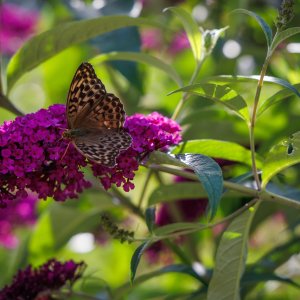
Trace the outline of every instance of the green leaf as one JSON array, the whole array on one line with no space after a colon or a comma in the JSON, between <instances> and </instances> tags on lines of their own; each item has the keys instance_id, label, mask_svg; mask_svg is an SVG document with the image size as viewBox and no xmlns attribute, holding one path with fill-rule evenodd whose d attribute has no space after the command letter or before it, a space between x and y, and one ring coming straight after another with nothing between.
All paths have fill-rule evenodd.
<instances>
[{"instance_id":1,"label":"green leaf","mask_svg":"<svg viewBox=\"0 0 300 300\"><path fill-rule=\"evenodd\" d=\"M234 112L243 119L247 121L249 120L249 112L246 101L234 90L229 87L229 86L213 84L209 83L203 84L195 84L181 88L170 93L169 95L180 92L188 92L193 94L198 95L211 100L215 102L223 105L229 109Z\"/></svg>"},{"instance_id":2,"label":"green leaf","mask_svg":"<svg viewBox=\"0 0 300 300\"><path fill-rule=\"evenodd\" d=\"M222 195L223 189L223 182L222 171L220 167L214 160L209 157L199 154L182 154L170 155L157 151L151 153L147 163L152 164L168 164L185 168L189 168L193 169L203 186L207 194L209 201L209 206L210 218L212 218L215 214L220 200Z\"/></svg>"},{"instance_id":3,"label":"green leaf","mask_svg":"<svg viewBox=\"0 0 300 300\"><path fill-rule=\"evenodd\" d=\"M70 22L62 24L52 29L35 36L25 43L23 47L13 56L8 65L7 73L8 91L10 91L12 87L21 76L39 65L43 62L69 47L76 44L81 43L102 34L121 28L131 26L137 26L146 25L163 27L160 23L152 21L148 19L138 18L133 18L126 16L107 16L98 18L79 21Z\"/></svg>"},{"instance_id":4,"label":"green leaf","mask_svg":"<svg viewBox=\"0 0 300 300\"><path fill-rule=\"evenodd\" d=\"M252 165L251 158L251 151L244 147L236 143L225 141L209 139L203 139L201 140L192 140L185 142L181 143L172 150L172 153L176 154L179 153L200 153L211 157L224 159L238 162L246 164L250 166ZM257 157L257 164L260 169L261 166L261 158Z\"/></svg>"},{"instance_id":5,"label":"green leaf","mask_svg":"<svg viewBox=\"0 0 300 300\"><path fill-rule=\"evenodd\" d=\"M262 169L262 187L265 188L268 183L271 179L271 178L284 169L289 167L300 162L300 132L296 132L288 139L283 140L277 144L273 146L267 155L264 163Z\"/></svg>"},{"instance_id":6,"label":"green leaf","mask_svg":"<svg viewBox=\"0 0 300 300\"><path fill-rule=\"evenodd\" d=\"M213 273L208 289L208 293L207 300L240 300L240 281L244 272L247 253L247 244L248 236L252 220L254 216L254 208L245 211L234 219L230 224L226 231L223 234L217 250L215 267Z\"/></svg>"},{"instance_id":7,"label":"green leaf","mask_svg":"<svg viewBox=\"0 0 300 300\"><path fill-rule=\"evenodd\" d=\"M262 282L266 282L272 280L272 281L276 281L292 285L293 287L300 288L300 284L297 283L289 278L280 276L272 273L263 273L256 272L252 273L246 273L243 277L242 281L242 285L257 284Z\"/></svg>"},{"instance_id":8,"label":"green leaf","mask_svg":"<svg viewBox=\"0 0 300 300\"><path fill-rule=\"evenodd\" d=\"M132 257L131 262L131 283L133 283L136 274L137 268L138 266L143 253L149 247L151 243L152 242L149 241L142 243L135 251Z\"/></svg>"},{"instance_id":9,"label":"green leaf","mask_svg":"<svg viewBox=\"0 0 300 300\"><path fill-rule=\"evenodd\" d=\"M209 206L210 218L213 218L216 213L223 191L223 180L222 171L220 167L212 158L199 154L176 154L175 157L188 166L193 169L195 173L198 177L204 188L208 196L209 202Z\"/></svg>"},{"instance_id":10,"label":"green leaf","mask_svg":"<svg viewBox=\"0 0 300 300\"><path fill-rule=\"evenodd\" d=\"M233 12L246 14L252 17L257 21L264 33L266 38L268 48L270 48L272 41L273 36L272 31L272 30L266 22L260 16L253 12L245 9L235 9Z\"/></svg>"},{"instance_id":11,"label":"green leaf","mask_svg":"<svg viewBox=\"0 0 300 300\"><path fill-rule=\"evenodd\" d=\"M155 206L153 207L149 207L146 209L145 216L146 224L149 231L151 234L153 231L153 230L155 222L155 213L156 209Z\"/></svg>"},{"instance_id":12,"label":"green leaf","mask_svg":"<svg viewBox=\"0 0 300 300\"><path fill-rule=\"evenodd\" d=\"M273 105L278 103L292 96L295 92L290 89L285 89L279 91L264 101L260 107L259 107L257 116L259 117L261 115L270 107ZM297 90L299 89L300 91L300 84L297 84L293 87Z\"/></svg>"},{"instance_id":13,"label":"green leaf","mask_svg":"<svg viewBox=\"0 0 300 300\"><path fill-rule=\"evenodd\" d=\"M192 199L207 198L207 195L203 189L198 182L180 182L167 185L162 185L156 188L152 193L149 198L149 205L157 204L163 202L169 202L181 199Z\"/></svg>"},{"instance_id":14,"label":"green leaf","mask_svg":"<svg viewBox=\"0 0 300 300\"><path fill-rule=\"evenodd\" d=\"M299 33L300 33L300 27L292 27L280 32L277 34L275 36L270 48L270 53L271 53L276 49L279 44L288 38Z\"/></svg>"},{"instance_id":15,"label":"green leaf","mask_svg":"<svg viewBox=\"0 0 300 300\"><path fill-rule=\"evenodd\" d=\"M188 222L177 222L179 223L174 223L159 227L154 230L155 235L160 236L168 236L168 235L179 231L188 230L198 230L206 228L208 226L203 224Z\"/></svg>"},{"instance_id":16,"label":"green leaf","mask_svg":"<svg viewBox=\"0 0 300 300\"><path fill-rule=\"evenodd\" d=\"M196 279L203 283L205 283L204 282L203 278L196 273L192 267L182 264L175 264L167 266L159 270L160 274L171 273L180 273L185 274L191 276Z\"/></svg>"},{"instance_id":17,"label":"green leaf","mask_svg":"<svg viewBox=\"0 0 300 300\"><path fill-rule=\"evenodd\" d=\"M244 76L238 75L240 76L222 75L218 75L220 76L215 76L209 77L203 80L201 80L201 83L211 82L212 83L226 83L224 84L231 83L245 82L254 81L259 81L260 77L259 75L254 75ZM300 97L300 93L295 86L291 85L290 83L280 78L275 77L271 76L264 76L264 82L270 83L274 83L289 89L299 97Z\"/></svg>"},{"instance_id":18,"label":"green leaf","mask_svg":"<svg viewBox=\"0 0 300 300\"><path fill-rule=\"evenodd\" d=\"M163 10L165 11L169 10L170 11L179 18L185 30L192 50L195 60L199 63L201 59L203 54L202 43L202 35L198 25L191 15L183 9L179 7L170 7Z\"/></svg>"},{"instance_id":19,"label":"green leaf","mask_svg":"<svg viewBox=\"0 0 300 300\"><path fill-rule=\"evenodd\" d=\"M219 29L207 30L203 31L203 28L202 31L203 41L204 45L204 49L205 53L204 56L206 56L210 55L213 50L214 49L217 42L220 37L229 27L230 26L227 26Z\"/></svg>"},{"instance_id":20,"label":"green leaf","mask_svg":"<svg viewBox=\"0 0 300 300\"><path fill-rule=\"evenodd\" d=\"M111 52L109 53L102 54L98 56L97 56L91 60L90 61L95 64L99 63L103 63L104 61L111 60L122 60L138 62L147 64L148 65L155 67L160 70L164 72L171 78L175 81L178 86L182 86L182 81L180 77L174 68L170 65L155 57L145 53L133 52Z\"/></svg>"},{"instance_id":21,"label":"green leaf","mask_svg":"<svg viewBox=\"0 0 300 300\"><path fill-rule=\"evenodd\" d=\"M168 154L160 151L152 151L147 161L147 163L154 164L167 164L184 168L187 167L184 163L179 160L173 155Z\"/></svg>"}]
</instances>

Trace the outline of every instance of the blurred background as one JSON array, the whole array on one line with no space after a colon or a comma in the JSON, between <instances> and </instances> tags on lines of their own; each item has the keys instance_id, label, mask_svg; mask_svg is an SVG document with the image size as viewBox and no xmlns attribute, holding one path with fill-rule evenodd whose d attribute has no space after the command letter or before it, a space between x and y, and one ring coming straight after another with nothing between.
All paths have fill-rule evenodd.
<instances>
[{"instance_id":1,"label":"blurred background","mask_svg":"<svg viewBox=\"0 0 300 300\"><path fill-rule=\"evenodd\" d=\"M69 87L75 71L81 62L88 61L100 54L113 51L131 51L148 53L173 66L187 85L194 70L194 59L182 24L169 12L163 12L164 7L179 6L190 12L203 29L216 29L229 26L218 42L213 52L205 61L196 82L211 76L222 75L258 75L264 61L267 49L264 35L254 20L247 16L231 12L237 8L244 8L255 12L273 27L281 0L245 0L219 1L215 0L197 1L148 0L40 1L12 1L2 1L0 8L0 45L2 61L2 77L5 84L5 71L10 59L27 39L66 22L120 14L160 21L171 29L163 31L157 28L144 26L140 28L130 27L105 34L81 44L70 47L29 72L18 81L7 96L22 113L30 113L57 103L65 103ZM90 279L84 288L90 292L106 294L108 287L116 288L129 280L129 262L136 245L121 244L113 240L99 226L99 212L108 211L121 226L135 230L137 236L143 236L147 229L140 218L122 207L117 199L101 189L99 182L95 182L94 187L83 193L79 200L71 200L64 203L56 203L50 199L40 202L32 195L0 213L0 287L9 282L17 269L29 263L37 265L52 257L64 259L84 260L89 266L86 273ZM115 61L94 65L96 72L108 91L117 95L123 100L128 116L137 112L147 114L156 110L170 118L180 98L180 94L167 95L178 88L174 82L158 69L133 62ZM231 141L249 147L247 125L234 115L204 98L192 96L177 120L183 128L183 139L215 139ZM249 263L255 262L274 247L289 240L299 232L299 215L287 208L268 204L258 215L250 242ZM300 101L293 95L269 109L258 121L255 134L258 152L263 156L274 143L288 137L299 130ZM162 295L171 295L187 294L198 289L198 282L184 275L168 274L141 284L126 295L127 299L163 299ZM280 45L272 59L267 74L284 79L292 84L300 83L300 38L296 35ZM208 269L212 267L216 246L223 227L197 233L180 241L184 252L196 257ZM277 282L270 281L255 287L246 299L299 299L298 289ZM156 244L142 262L140 270L153 270L178 260L167 245ZM300 171L297 165L284 171L274 180L279 184L299 188ZM296 277L300 275L300 259L296 255L281 264L279 271L284 275ZM225 161L219 161L226 179L248 172L250 167ZM232 212L248 200L236 195L234 201L222 201L218 214L219 218ZM136 204L142 192L146 171L141 167L135 180L136 189L127 195ZM256 83L233 84L249 104L253 101ZM196 204L196 214L187 211L185 220L207 222L204 214L206 202L202 200ZM172 222L171 217L167 215L168 208L163 205L158 209L157 224L162 225ZM280 89L277 85L265 83L261 97L262 101ZM14 119L15 115L0 107L0 123ZM295 16L290 26L299 26L300 2L295 0ZM148 197L158 184L154 179L143 198ZM165 181L169 183L178 180L166 175ZM87 176L93 181L92 175L87 170ZM185 202L183 212L189 205ZM190 249L191 243L196 248Z\"/></svg>"}]
</instances>

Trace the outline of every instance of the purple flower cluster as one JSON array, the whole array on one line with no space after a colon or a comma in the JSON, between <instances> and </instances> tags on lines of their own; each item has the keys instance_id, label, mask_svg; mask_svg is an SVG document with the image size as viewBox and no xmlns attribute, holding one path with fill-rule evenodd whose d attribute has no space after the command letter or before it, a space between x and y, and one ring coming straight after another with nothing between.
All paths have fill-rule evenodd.
<instances>
[{"instance_id":1,"label":"purple flower cluster","mask_svg":"<svg viewBox=\"0 0 300 300\"><path fill-rule=\"evenodd\" d=\"M46 109L42 109L35 113L29 114L23 117L17 117L14 121L6 122L0 127L0 206L5 206L8 200L23 198L27 196L27 191L35 192L39 198L44 199L51 197L58 201L62 201L68 198L76 198L80 192L92 184L85 179L81 168L87 165L85 158L71 145L65 154L69 142L61 138L66 125L65 105L54 105ZM137 114L127 118L124 128L131 134L133 141L131 147L118 156L116 167L110 168L91 163L94 175L98 177L106 190L113 184L123 187L126 192L134 188L132 181L134 177L134 173L138 168L138 161L139 157L157 149L165 149L170 145L177 144L181 139L180 126L175 122L155 112L147 116Z\"/></svg>"},{"instance_id":2,"label":"purple flower cluster","mask_svg":"<svg viewBox=\"0 0 300 300\"><path fill-rule=\"evenodd\" d=\"M29 226L35 223L36 217L36 211L37 197L34 195L30 194L26 197L13 201L8 202L5 210L0 210L0 245L1 245L7 248L14 248L18 245L18 240L15 234L14 235L14 230L19 227Z\"/></svg>"},{"instance_id":3,"label":"purple flower cluster","mask_svg":"<svg viewBox=\"0 0 300 300\"><path fill-rule=\"evenodd\" d=\"M186 49L190 48L189 39L188 41L187 34L184 32L180 32L175 35L169 47L168 52L173 55L175 55L181 52Z\"/></svg>"},{"instance_id":4,"label":"purple flower cluster","mask_svg":"<svg viewBox=\"0 0 300 300\"><path fill-rule=\"evenodd\" d=\"M36 299L44 293L50 296L51 291L57 290L64 286L67 283L72 284L82 276L85 266L84 262L76 263L71 260L64 263L58 261L54 259L52 259L36 269L35 269L30 265L25 269L18 272L13 279L12 284L3 288L0 292L0 300L32 299ZM52 299L49 297L45 298L43 299Z\"/></svg>"},{"instance_id":5,"label":"purple flower cluster","mask_svg":"<svg viewBox=\"0 0 300 300\"><path fill-rule=\"evenodd\" d=\"M0 5L0 20L1 24L0 29L0 52L6 54L10 55L14 53L34 32L38 21L38 13L32 11L26 10L18 5L5 3L5 4Z\"/></svg>"},{"instance_id":6,"label":"purple flower cluster","mask_svg":"<svg viewBox=\"0 0 300 300\"><path fill-rule=\"evenodd\" d=\"M42 109L37 112L32 114L28 114L23 117L17 117L14 121L6 122L0 127L0 205L4 207L7 200L17 199L27 197L27 191L36 192L39 199L45 199L52 196L55 200L64 200L68 198L75 198L79 192L91 185L85 178L79 167L87 166L84 157L71 146L63 158L64 151L69 143L61 138L62 133L66 126L65 109L65 105L54 105L46 109Z\"/></svg>"},{"instance_id":7,"label":"purple flower cluster","mask_svg":"<svg viewBox=\"0 0 300 300\"><path fill-rule=\"evenodd\" d=\"M132 144L130 148L122 152L117 159L117 163L115 167L111 168L104 167L100 165L93 165L94 175L99 177L105 189L110 188L112 184L123 187L126 192L134 188L132 181L138 168L139 164L138 160L146 154L158 149L165 150L171 145L178 144L181 140L181 128L176 122L156 112L154 112L146 116L141 114L137 114L127 117L124 127L128 131L132 138Z\"/></svg>"}]
</instances>

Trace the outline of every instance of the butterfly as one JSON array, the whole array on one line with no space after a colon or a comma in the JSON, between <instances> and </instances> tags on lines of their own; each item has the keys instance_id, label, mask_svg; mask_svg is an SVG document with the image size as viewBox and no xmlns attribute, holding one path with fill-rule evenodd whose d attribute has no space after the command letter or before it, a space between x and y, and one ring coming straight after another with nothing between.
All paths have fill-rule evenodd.
<instances>
[{"instance_id":1,"label":"butterfly","mask_svg":"<svg viewBox=\"0 0 300 300\"><path fill-rule=\"evenodd\" d=\"M111 93L107 93L104 85L97 76L91 64L85 62L80 65L75 74L71 83L67 98L66 110L68 129L63 133L63 137L70 140L78 151L88 159L98 164L109 167L115 166L117 158L122 150L126 150L130 147L132 140L130 135L124 130L123 126L125 119L125 113L123 105L119 98Z\"/></svg>"}]
</instances>

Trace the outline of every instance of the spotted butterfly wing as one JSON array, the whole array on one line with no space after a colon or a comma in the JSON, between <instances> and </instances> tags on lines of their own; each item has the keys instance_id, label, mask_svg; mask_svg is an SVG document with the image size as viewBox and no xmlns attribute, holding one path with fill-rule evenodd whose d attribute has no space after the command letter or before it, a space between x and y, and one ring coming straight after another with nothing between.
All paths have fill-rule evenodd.
<instances>
[{"instance_id":1,"label":"spotted butterfly wing","mask_svg":"<svg viewBox=\"0 0 300 300\"><path fill-rule=\"evenodd\" d=\"M79 66L72 81L68 95L67 102L67 117L69 129L72 141L79 152L89 159L100 164L111 167L115 165L117 157L121 151L127 149L131 143L131 136L123 130L123 125L125 118L125 112L122 104L119 98L112 94L106 92L104 85L96 75L92 66L88 63L84 63Z\"/></svg>"},{"instance_id":2,"label":"spotted butterfly wing","mask_svg":"<svg viewBox=\"0 0 300 300\"><path fill-rule=\"evenodd\" d=\"M119 131L115 129L110 129L104 130L100 133L100 132L91 133L84 137L79 137L74 140L75 147L86 157L90 160L99 164L106 166L113 167L116 163L116 159L120 151L127 149L131 143L131 137L127 132L123 131Z\"/></svg>"}]
</instances>

